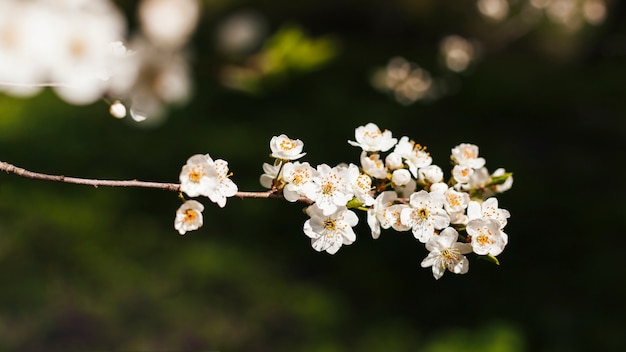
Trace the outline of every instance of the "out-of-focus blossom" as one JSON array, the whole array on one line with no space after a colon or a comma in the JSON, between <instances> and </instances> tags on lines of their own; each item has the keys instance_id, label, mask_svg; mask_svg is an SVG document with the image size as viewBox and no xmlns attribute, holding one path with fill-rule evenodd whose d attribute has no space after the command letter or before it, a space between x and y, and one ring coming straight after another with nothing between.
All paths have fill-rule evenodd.
<instances>
[{"instance_id":1,"label":"out-of-focus blossom","mask_svg":"<svg viewBox=\"0 0 626 352\"><path fill-rule=\"evenodd\" d=\"M216 34L217 48L224 55L237 57L249 53L258 46L267 33L267 24L265 18L257 12L250 10L244 10L236 13L222 20L218 25Z\"/></svg>"},{"instance_id":2,"label":"out-of-focus blossom","mask_svg":"<svg viewBox=\"0 0 626 352\"><path fill-rule=\"evenodd\" d=\"M432 79L430 73L416 64L412 63L401 57L394 57L389 62L386 67L376 71L372 78L372 85L376 88L382 91L391 92L399 103L405 105L409 105L419 100L432 97L436 95Z\"/></svg>"},{"instance_id":3,"label":"out-of-focus blossom","mask_svg":"<svg viewBox=\"0 0 626 352\"><path fill-rule=\"evenodd\" d=\"M496 21L501 21L505 19L508 15L509 11L509 4L507 0L477 0L477 6L480 13L487 18Z\"/></svg>"},{"instance_id":4,"label":"out-of-focus blossom","mask_svg":"<svg viewBox=\"0 0 626 352\"><path fill-rule=\"evenodd\" d=\"M446 67L452 71L457 72L461 72L466 70L474 58L475 56L475 49L473 44L469 41L457 35L446 36L441 42L440 48Z\"/></svg>"},{"instance_id":5,"label":"out-of-focus blossom","mask_svg":"<svg viewBox=\"0 0 626 352\"><path fill-rule=\"evenodd\" d=\"M197 0L142 0L139 6L139 18L142 30L146 37L153 43L158 46L173 49L177 49L185 45L195 29L200 13L200 7Z\"/></svg>"}]
</instances>

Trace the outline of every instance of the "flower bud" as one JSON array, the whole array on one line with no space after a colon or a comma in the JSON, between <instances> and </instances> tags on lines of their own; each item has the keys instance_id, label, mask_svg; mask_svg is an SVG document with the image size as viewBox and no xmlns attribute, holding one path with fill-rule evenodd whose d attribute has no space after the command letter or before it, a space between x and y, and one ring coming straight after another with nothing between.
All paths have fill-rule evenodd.
<instances>
[{"instance_id":1,"label":"flower bud","mask_svg":"<svg viewBox=\"0 0 626 352\"><path fill-rule=\"evenodd\" d=\"M118 100L111 104L109 112L114 117L120 119L125 117L127 112L125 106Z\"/></svg>"},{"instance_id":2,"label":"flower bud","mask_svg":"<svg viewBox=\"0 0 626 352\"><path fill-rule=\"evenodd\" d=\"M411 175L409 171L406 169L397 169L399 170L395 170L392 174L392 181L395 185L399 186L403 186L409 183L411 179Z\"/></svg>"},{"instance_id":3,"label":"flower bud","mask_svg":"<svg viewBox=\"0 0 626 352\"><path fill-rule=\"evenodd\" d=\"M386 165L389 170L393 170L398 169L403 167L403 161L401 155L398 153L392 152L386 157L385 161Z\"/></svg>"}]
</instances>

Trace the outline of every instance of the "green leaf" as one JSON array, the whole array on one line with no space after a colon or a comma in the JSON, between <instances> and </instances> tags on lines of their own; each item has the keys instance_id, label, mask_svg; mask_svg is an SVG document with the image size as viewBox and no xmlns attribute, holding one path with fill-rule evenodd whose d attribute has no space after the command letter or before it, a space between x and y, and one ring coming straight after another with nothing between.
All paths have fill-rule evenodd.
<instances>
[{"instance_id":1,"label":"green leaf","mask_svg":"<svg viewBox=\"0 0 626 352\"><path fill-rule=\"evenodd\" d=\"M492 176L491 180L488 185L490 186L495 185L499 185L504 183L507 179L513 175L513 173L511 172L498 176Z\"/></svg>"},{"instance_id":2,"label":"green leaf","mask_svg":"<svg viewBox=\"0 0 626 352\"><path fill-rule=\"evenodd\" d=\"M489 255L485 255L483 256L479 256L478 258L492 263L498 265L500 265L499 261L495 256Z\"/></svg>"}]
</instances>

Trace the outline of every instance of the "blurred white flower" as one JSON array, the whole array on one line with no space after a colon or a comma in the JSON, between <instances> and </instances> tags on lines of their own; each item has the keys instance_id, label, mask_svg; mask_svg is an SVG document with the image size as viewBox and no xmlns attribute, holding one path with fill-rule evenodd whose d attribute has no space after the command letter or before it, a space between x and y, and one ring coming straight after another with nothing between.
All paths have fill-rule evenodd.
<instances>
[{"instance_id":1,"label":"blurred white flower","mask_svg":"<svg viewBox=\"0 0 626 352\"><path fill-rule=\"evenodd\" d=\"M178 49L187 43L197 24L200 14L200 5L197 0L142 0L139 5L138 13L142 31L149 40L155 45L172 49Z\"/></svg>"},{"instance_id":2,"label":"blurred white flower","mask_svg":"<svg viewBox=\"0 0 626 352\"><path fill-rule=\"evenodd\" d=\"M219 23L216 34L217 48L223 54L231 56L239 56L247 54L257 47L266 35L268 30L266 21L264 17L256 11L248 10L244 10L236 13L226 18Z\"/></svg>"},{"instance_id":3,"label":"blurred white flower","mask_svg":"<svg viewBox=\"0 0 626 352\"><path fill-rule=\"evenodd\" d=\"M446 36L441 42L440 48L446 67L452 71L457 72L461 72L466 70L474 58L475 56L475 49L473 44L469 41L457 35Z\"/></svg>"}]
</instances>

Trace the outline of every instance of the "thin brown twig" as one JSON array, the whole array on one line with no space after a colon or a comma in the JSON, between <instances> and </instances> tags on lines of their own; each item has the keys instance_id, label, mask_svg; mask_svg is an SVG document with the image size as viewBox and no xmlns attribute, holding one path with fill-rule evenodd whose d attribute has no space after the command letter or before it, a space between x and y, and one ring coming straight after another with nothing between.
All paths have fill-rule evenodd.
<instances>
[{"instance_id":1,"label":"thin brown twig","mask_svg":"<svg viewBox=\"0 0 626 352\"><path fill-rule=\"evenodd\" d=\"M72 184L93 186L95 188L102 186L109 187L125 187L148 188L160 189L169 191L180 192L180 184L172 183L150 182L135 180L106 180L69 177L61 175L52 175L34 172L16 166L9 163L0 161L0 170L30 179L43 180ZM273 191L266 191L262 192L237 192L235 196L241 198L272 199L284 199L282 195ZM311 204L312 202L308 198L302 197L299 202Z\"/></svg>"}]
</instances>

